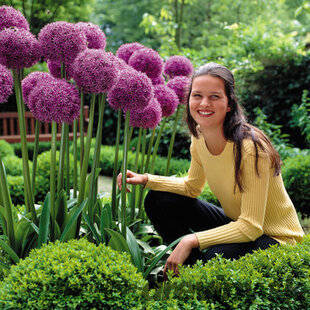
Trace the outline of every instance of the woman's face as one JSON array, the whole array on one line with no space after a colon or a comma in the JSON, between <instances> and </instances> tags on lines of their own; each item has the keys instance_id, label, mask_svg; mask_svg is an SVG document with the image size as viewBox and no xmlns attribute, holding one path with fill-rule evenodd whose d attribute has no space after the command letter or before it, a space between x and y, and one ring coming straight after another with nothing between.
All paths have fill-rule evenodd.
<instances>
[{"instance_id":1,"label":"woman's face","mask_svg":"<svg viewBox=\"0 0 310 310\"><path fill-rule=\"evenodd\" d=\"M189 102L190 113L194 120L200 125L200 129L203 131L207 129L209 130L223 128L225 117L227 112L231 110L228 104L228 98L226 94L224 81L219 78L207 75L195 77L193 81Z\"/></svg>"}]
</instances>

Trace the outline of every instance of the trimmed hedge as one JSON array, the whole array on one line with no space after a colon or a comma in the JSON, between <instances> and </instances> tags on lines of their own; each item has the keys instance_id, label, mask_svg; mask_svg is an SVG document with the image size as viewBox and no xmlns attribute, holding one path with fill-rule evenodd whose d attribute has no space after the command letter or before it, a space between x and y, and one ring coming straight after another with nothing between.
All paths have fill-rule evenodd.
<instances>
[{"instance_id":1,"label":"trimmed hedge","mask_svg":"<svg viewBox=\"0 0 310 310\"><path fill-rule=\"evenodd\" d=\"M23 167L22 158L18 157L14 155L10 155L3 158L3 162L6 170L6 174L8 175L15 176L19 176L23 175ZM33 162L29 161L29 167L30 173L32 170L32 163Z\"/></svg>"},{"instance_id":2,"label":"trimmed hedge","mask_svg":"<svg viewBox=\"0 0 310 310\"><path fill-rule=\"evenodd\" d=\"M24 179L22 175L16 176L7 175L7 180L10 193L12 202L14 206L25 203L24 202Z\"/></svg>"},{"instance_id":3,"label":"trimmed hedge","mask_svg":"<svg viewBox=\"0 0 310 310\"><path fill-rule=\"evenodd\" d=\"M0 309L59 309L130 309L141 304L142 290L147 283L142 276L132 264L127 254L118 252L102 244L97 246L84 239L72 240L67 243L58 242L44 246L38 250L33 250L28 257L12 267L10 273L0 285Z\"/></svg>"},{"instance_id":4,"label":"trimmed hedge","mask_svg":"<svg viewBox=\"0 0 310 310\"><path fill-rule=\"evenodd\" d=\"M2 159L6 157L7 156L14 156L14 150L12 146L10 144L4 140L0 140L0 159Z\"/></svg>"},{"instance_id":5,"label":"trimmed hedge","mask_svg":"<svg viewBox=\"0 0 310 310\"><path fill-rule=\"evenodd\" d=\"M284 181L285 186L289 195L292 200L297 211L300 212L303 217L310 217L310 155L299 155L292 158L287 158L284 162L282 169L282 173Z\"/></svg>"},{"instance_id":6,"label":"trimmed hedge","mask_svg":"<svg viewBox=\"0 0 310 310\"><path fill-rule=\"evenodd\" d=\"M310 305L310 235L307 235L301 243L295 246L289 245L274 246L269 249L257 251L253 254L249 254L237 260L228 260L218 256L204 265L199 261L192 267L181 267L179 277L170 277L170 281L166 282L150 292L150 300L146 308L150 310L157 309L237 309L241 310L256 309L288 309L292 310L309 309Z\"/></svg>"}]
</instances>

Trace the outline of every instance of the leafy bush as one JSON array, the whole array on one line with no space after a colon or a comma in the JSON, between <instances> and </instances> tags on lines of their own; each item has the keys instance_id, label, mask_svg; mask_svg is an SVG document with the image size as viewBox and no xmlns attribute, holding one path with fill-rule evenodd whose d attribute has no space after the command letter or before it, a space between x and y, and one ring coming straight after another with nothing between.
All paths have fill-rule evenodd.
<instances>
[{"instance_id":1,"label":"leafy bush","mask_svg":"<svg viewBox=\"0 0 310 310\"><path fill-rule=\"evenodd\" d=\"M23 176L15 176L7 175L7 179L10 193L13 205L22 204L24 203L24 181Z\"/></svg>"},{"instance_id":2,"label":"leafy bush","mask_svg":"<svg viewBox=\"0 0 310 310\"><path fill-rule=\"evenodd\" d=\"M57 242L43 247L30 253L29 257L12 267L10 273L0 285L0 309L22 308L27 309L130 309L140 304L142 290L146 283L142 276L131 263L128 254L120 253L102 244L98 247L82 238L81 240L73 240L66 243Z\"/></svg>"},{"instance_id":3,"label":"leafy bush","mask_svg":"<svg viewBox=\"0 0 310 310\"><path fill-rule=\"evenodd\" d=\"M297 157L291 158L286 159L282 167L282 173L284 181L285 186L289 195L293 202L296 209L304 216L310 216L310 155L305 156L303 155L298 155Z\"/></svg>"},{"instance_id":4,"label":"leafy bush","mask_svg":"<svg viewBox=\"0 0 310 310\"><path fill-rule=\"evenodd\" d=\"M201 261L196 263L193 267L181 267L179 277L170 277L170 281L151 291L148 309L163 309L170 304L177 304L179 308L167 308L171 309L276 309L310 309L310 272L309 268L310 260L310 235L307 235L301 244L274 246L269 249L257 251L253 254L249 254L237 260L228 260L219 256L211 260L204 266ZM157 302L162 308L153 307Z\"/></svg>"},{"instance_id":5,"label":"leafy bush","mask_svg":"<svg viewBox=\"0 0 310 310\"><path fill-rule=\"evenodd\" d=\"M220 207L220 204L218 200L211 190L207 183L202 192L198 198L199 198L215 205Z\"/></svg>"},{"instance_id":6,"label":"leafy bush","mask_svg":"<svg viewBox=\"0 0 310 310\"><path fill-rule=\"evenodd\" d=\"M7 175L15 176L19 176L23 175L23 167L22 158L15 156L10 155L3 158L3 162L6 170ZM33 162L29 161L29 167L31 173L32 169L32 163Z\"/></svg>"},{"instance_id":7,"label":"leafy bush","mask_svg":"<svg viewBox=\"0 0 310 310\"><path fill-rule=\"evenodd\" d=\"M7 156L14 156L14 150L12 146L7 142L4 140L0 140L0 159L2 159L6 157Z\"/></svg>"},{"instance_id":8,"label":"leafy bush","mask_svg":"<svg viewBox=\"0 0 310 310\"><path fill-rule=\"evenodd\" d=\"M43 201L50 188L50 168L51 152L47 151L40 154L37 159L37 170L35 182L35 195L36 201ZM74 159L71 153L69 156L70 165L69 176L70 184L69 182L70 188L73 188L73 178L74 170L73 165ZM59 153L57 150L56 157L56 168L55 170L58 175L59 159ZM77 166L79 167L79 162ZM66 181L66 173L65 176ZM79 173L79 168L78 170Z\"/></svg>"}]
</instances>

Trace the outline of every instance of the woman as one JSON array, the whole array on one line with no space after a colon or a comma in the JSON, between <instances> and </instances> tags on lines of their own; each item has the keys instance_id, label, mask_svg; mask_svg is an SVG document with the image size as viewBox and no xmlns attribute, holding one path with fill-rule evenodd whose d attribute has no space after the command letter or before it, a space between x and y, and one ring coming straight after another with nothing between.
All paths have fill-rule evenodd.
<instances>
[{"instance_id":1,"label":"woman","mask_svg":"<svg viewBox=\"0 0 310 310\"><path fill-rule=\"evenodd\" d=\"M192 135L191 152L191 165L186 178L156 176L148 174L142 175L127 171L127 184L142 184L151 189L145 200L145 210L152 223L165 242L170 243L181 236L185 235L168 258L164 270L164 274L168 269L178 273L178 264L192 264L199 259L205 261L220 253L226 258L237 258L258 249L265 249L274 244L283 243L293 244L301 240L303 232L293 205L285 189L280 172L280 157L264 133L246 122L243 112L236 99L234 87L234 78L231 72L225 67L215 63L209 63L199 68L193 75L187 102L187 124ZM220 203L222 208L197 199L207 181ZM118 183L121 188L121 178L119 174Z\"/></svg>"}]
</instances>

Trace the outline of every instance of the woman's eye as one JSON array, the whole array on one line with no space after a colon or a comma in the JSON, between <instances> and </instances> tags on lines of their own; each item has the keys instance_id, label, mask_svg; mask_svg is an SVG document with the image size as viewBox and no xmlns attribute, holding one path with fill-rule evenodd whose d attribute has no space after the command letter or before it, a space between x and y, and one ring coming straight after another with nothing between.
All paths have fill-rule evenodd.
<instances>
[{"instance_id":1,"label":"woman's eye","mask_svg":"<svg viewBox=\"0 0 310 310\"><path fill-rule=\"evenodd\" d=\"M194 94L194 97L198 98L202 96L199 94Z\"/></svg>"},{"instance_id":2,"label":"woman's eye","mask_svg":"<svg viewBox=\"0 0 310 310\"><path fill-rule=\"evenodd\" d=\"M219 96L217 95L213 95L212 94L211 99L219 99Z\"/></svg>"}]
</instances>

